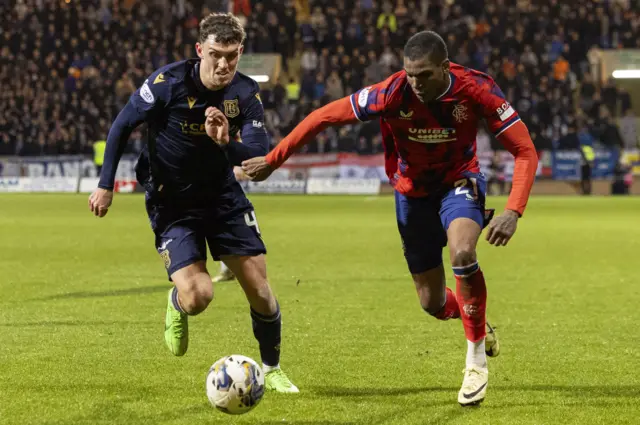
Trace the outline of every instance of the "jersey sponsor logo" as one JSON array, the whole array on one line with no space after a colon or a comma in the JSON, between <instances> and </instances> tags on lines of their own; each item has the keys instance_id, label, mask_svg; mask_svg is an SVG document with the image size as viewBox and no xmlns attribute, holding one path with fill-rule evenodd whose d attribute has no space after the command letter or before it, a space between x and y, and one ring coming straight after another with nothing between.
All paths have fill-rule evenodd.
<instances>
[{"instance_id":1,"label":"jersey sponsor logo","mask_svg":"<svg viewBox=\"0 0 640 425\"><path fill-rule=\"evenodd\" d=\"M366 107L368 101L368 97L371 89L371 87L367 87L362 90L359 94L358 99L358 105L363 108Z\"/></svg>"},{"instance_id":2,"label":"jersey sponsor logo","mask_svg":"<svg viewBox=\"0 0 640 425\"><path fill-rule=\"evenodd\" d=\"M187 100L189 107L189 109L192 109L196 102L196 98L194 97L189 96L188 95Z\"/></svg>"},{"instance_id":3,"label":"jersey sponsor logo","mask_svg":"<svg viewBox=\"0 0 640 425\"><path fill-rule=\"evenodd\" d=\"M409 110L411 111L405 113L404 111L400 111L400 118L406 120L411 119L414 114L414 112L413 110Z\"/></svg>"},{"instance_id":4,"label":"jersey sponsor logo","mask_svg":"<svg viewBox=\"0 0 640 425\"><path fill-rule=\"evenodd\" d=\"M163 74L164 73L159 73L154 80L153 84L156 84L165 82L165 78Z\"/></svg>"},{"instance_id":5,"label":"jersey sponsor logo","mask_svg":"<svg viewBox=\"0 0 640 425\"><path fill-rule=\"evenodd\" d=\"M154 104L155 98L148 84L148 80L146 80L140 90L140 95L142 99L146 102L150 104Z\"/></svg>"},{"instance_id":6,"label":"jersey sponsor logo","mask_svg":"<svg viewBox=\"0 0 640 425\"><path fill-rule=\"evenodd\" d=\"M515 111L511 105L507 102L506 102L496 109L496 111L501 121L504 121L511 117L515 112Z\"/></svg>"},{"instance_id":7,"label":"jersey sponsor logo","mask_svg":"<svg viewBox=\"0 0 640 425\"><path fill-rule=\"evenodd\" d=\"M190 123L185 121L180 123L182 133L187 135L196 136L201 136L206 134L206 129L204 123Z\"/></svg>"},{"instance_id":8,"label":"jersey sponsor logo","mask_svg":"<svg viewBox=\"0 0 640 425\"><path fill-rule=\"evenodd\" d=\"M408 139L416 142L428 144L435 143L440 143L456 141L457 139L456 134L456 130L452 128L437 128L427 129L409 128L409 132Z\"/></svg>"},{"instance_id":9,"label":"jersey sponsor logo","mask_svg":"<svg viewBox=\"0 0 640 425\"><path fill-rule=\"evenodd\" d=\"M237 117L240 113L239 105L237 99L233 99L235 100L226 100L223 102L224 108L224 113L228 118L232 118Z\"/></svg>"},{"instance_id":10,"label":"jersey sponsor logo","mask_svg":"<svg viewBox=\"0 0 640 425\"><path fill-rule=\"evenodd\" d=\"M467 107L463 105L459 104L456 104L453 109L452 114L457 123L461 123L465 121L468 117L467 111Z\"/></svg>"}]
</instances>

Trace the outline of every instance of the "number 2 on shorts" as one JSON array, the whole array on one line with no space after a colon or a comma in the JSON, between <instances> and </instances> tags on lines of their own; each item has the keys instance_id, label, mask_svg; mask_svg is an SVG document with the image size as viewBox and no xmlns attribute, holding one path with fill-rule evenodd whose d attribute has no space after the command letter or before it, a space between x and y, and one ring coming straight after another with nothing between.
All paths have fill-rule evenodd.
<instances>
[{"instance_id":1,"label":"number 2 on shorts","mask_svg":"<svg viewBox=\"0 0 640 425\"><path fill-rule=\"evenodd\" d=\"M477 199L478 195L477 184L477 179L472 177L468 179L466 178L458 180L454 183L455 191L455 195L468 195L470 191L468 187L467 187L470 181L473 191L473 199Z\"/></svg>"}]
</instances>

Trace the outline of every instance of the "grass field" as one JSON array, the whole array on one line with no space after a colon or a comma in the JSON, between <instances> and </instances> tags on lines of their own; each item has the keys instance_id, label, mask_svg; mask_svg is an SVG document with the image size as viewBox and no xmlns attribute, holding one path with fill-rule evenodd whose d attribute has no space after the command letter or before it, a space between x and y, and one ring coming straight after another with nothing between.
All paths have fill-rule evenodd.
<instances>
[{"instance_id":1,"label":"grass field","mask_svg":"<svg viewBox=\"0 0 640 425\"><path fill-rule=\"evenodd\" d=\"M502 355L491 360L488 398L480 408L464 409L457 404L466 346L460 321L438 322L420 310L402 255L390 197L252 197L268 248L269 277L281 302L284 320L283 365L302 392L298 397L267 394L258 409L242 417L229 417L209 407L203 384L209 366L221 356L238 352L258 359L246 303L237 284L218 284L214 301L207 311L191 321L191 345L185 358L173 358L163 344L163 331L167 287L162 261L156 253L140 195L119 195L107 218L100 220L89 214L84 195L2 195L0 205L0 424L257 424L369 424L640 424L640 364L639 331L640 199L584 198L534 198L509 248L492 248L482 241L478 252L489 286L489 315L501 335ZM500 208L505 199L493 198L491 204Z\"/></svg>"}]
</instances>

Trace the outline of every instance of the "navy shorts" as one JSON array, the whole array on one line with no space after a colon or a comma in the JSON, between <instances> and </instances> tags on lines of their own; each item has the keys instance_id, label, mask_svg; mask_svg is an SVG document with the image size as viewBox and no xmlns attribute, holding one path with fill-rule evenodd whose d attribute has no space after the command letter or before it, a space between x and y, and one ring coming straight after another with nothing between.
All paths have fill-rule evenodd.
<instances>
[{"instance_id":1,"label":"navy shorts","mask_svg":"<svg viewBox=\"0 0 640 425\"><path fill-rule=\"evenodd\" d=\"M266 253L266 248L262 239L254 210L252 206L241 211L218 217L214 211L200 210L176 210L147 203L147 210L155 236L155 242L156 248L163 261L169 277L178 270L199 261L207 261L207 244L212 257L218 262L221 256L229 255L246 256L255 256Z\"/></svg>"},{"instance_id":2,"label":"navy shorts","mask_svg":"<svg viewBox=\"0 0 640 425\"><path fill-rule=\"evenodd\" d=\"M397 223L402 240L404 253L411 274L421 273L436 267L442 263L442 251L447 243L446 231L454 220L462 217L472 219L484 228L488 223L485 213L486 181L483 174L468 173L453 186L445 188L440 191L425 197L407 197L395 191L395 196Z\"/></svg>"}]
</instances>

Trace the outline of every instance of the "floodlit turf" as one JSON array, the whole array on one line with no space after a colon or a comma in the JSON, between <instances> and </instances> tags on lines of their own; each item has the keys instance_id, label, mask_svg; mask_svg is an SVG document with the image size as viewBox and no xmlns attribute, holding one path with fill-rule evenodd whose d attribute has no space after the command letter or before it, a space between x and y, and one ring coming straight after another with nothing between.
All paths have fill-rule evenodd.
<instances>
[{"instance_id":1,"label":"floodlit turf","mask_svg":"<svg viewBox=\"0 0 640 425\"><path fill-rule=\"evenodd\" d=\"M185 358L173 358L164 345L163 336L167 283L161 258L156 254L141 195L119 195L105 220L89 215L85 195L2 195L0 201L0 424L189 424L369 424L639 424L640 364L639 333L640 313L640 199L584 198L534 198L510 247L497 249L481 242L478 255L490 288L488 314L501 335L502 356L491 360L488 397L480 408L462 409L457 403L466 346L460 321L438 322L420 310L403 258L390 197L314 197L252 196L269 252L269 275L280 301L284 319L283 366L302 392L298 397L267 394L259 407L247 415L233 418L211 409L206 398L204 380L209 366L222 355L237 353L259 358L251 330L249 311L237 284L218 284L214 301L206 312L190 321L191 345ZM493 198L490 204L501 207L505 200Z\"/></svg>"}]
</instances>

